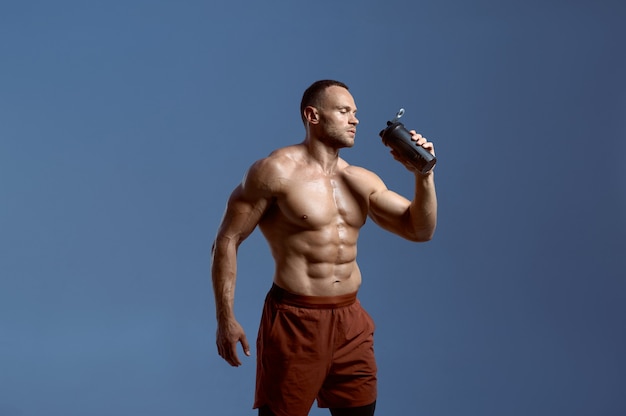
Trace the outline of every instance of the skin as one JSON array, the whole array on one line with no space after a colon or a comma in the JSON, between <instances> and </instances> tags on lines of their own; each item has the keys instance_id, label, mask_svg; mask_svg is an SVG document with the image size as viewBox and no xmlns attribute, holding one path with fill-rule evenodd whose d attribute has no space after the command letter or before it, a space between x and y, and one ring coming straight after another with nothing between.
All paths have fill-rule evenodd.
<instances>
[{"instance_id":1,"label":"skin","mask_svg":"<svg viewBox=\"0 0 626 416\"><path fill-rule=\"evenodd\" d=\"M267 240L275 262L274 282L288 292L313 296L331 296L357 292L361 283L361 273L356 261L358 233L368 217L381 227L410 241L423 242L432 239L437 219L437 204L433 172L422 176L392 151L392 155L415 175L415 189L412 201L388 189L376 174L363 168L350 165L339 156L339 149L354 146L357 123L355 101L347 89L333 85L326 89L319 107L305 107L306 137L302 143L278 149L252 165L239 186L231 194L212 249L212 278L216 304L218 354L232 366L242 365L237 353L237 344L241 343L245 355L250 355L250 348L244 330L235 318L234 307L238 247L258 226ZM434 154L433 144L412 130L413 140Z\"/></svg>"}]
</instances>

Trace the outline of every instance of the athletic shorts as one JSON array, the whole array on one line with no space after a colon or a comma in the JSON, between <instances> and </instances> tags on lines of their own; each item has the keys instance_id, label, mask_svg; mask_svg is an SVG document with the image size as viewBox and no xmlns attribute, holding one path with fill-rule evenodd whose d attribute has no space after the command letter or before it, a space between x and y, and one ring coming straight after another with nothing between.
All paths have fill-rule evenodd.
<instances>
[{"instance_id":1,"label":"athletic shorts","mask_svg":"<svg viewBox=\"0 0 626 416\"><path fill-rule=\"evenodd\" d=\"M365 406L375 402L377 394L377 368L374 356L373 337L375 327L372 318L361 306L355 294L327 297L304 296L292 294L274 284L266 298L257 340L257 376L254 408L267 406L278 416L306 416L316 398L319 407L339 408Z\"/></svg>"}]
</instances>

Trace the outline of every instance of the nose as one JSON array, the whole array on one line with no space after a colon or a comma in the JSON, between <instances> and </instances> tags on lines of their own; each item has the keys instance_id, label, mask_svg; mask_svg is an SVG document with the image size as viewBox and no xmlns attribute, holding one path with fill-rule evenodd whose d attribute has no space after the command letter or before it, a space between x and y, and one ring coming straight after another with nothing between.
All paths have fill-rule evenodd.
<instances>
[{"instance_id":1,"label":"nose","mask_svg":"<svg viewBox=\"0 0 626 416\"><path fill-rule=\"evenodd\" d=\"M359 121L353 113L352 116L349 122L351 124L355 125L355 126L359 124Z\"/></svg>"}]
</instances>

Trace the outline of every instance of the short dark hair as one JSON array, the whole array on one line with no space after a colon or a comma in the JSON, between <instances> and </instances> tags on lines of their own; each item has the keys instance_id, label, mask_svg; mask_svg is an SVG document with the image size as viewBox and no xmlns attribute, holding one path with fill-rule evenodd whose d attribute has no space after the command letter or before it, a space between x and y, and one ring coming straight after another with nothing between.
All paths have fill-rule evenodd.
<instances>
[{"instance_id":1,"label":"short dark hair","mask_svg":"<svg viewBox=\"0 0 626 416\"><path fill-rule=\"evenodd\" d=\"M347 90L349 90L348 86L343 83L339 81L333 80L320 80L315 82L308 87L303 94L300 107L300 114L303 122L306 126L306 120L304 116L304 109L308 106L312 106L316 107L319 106L322 95L327 88L332 86L336 86L344 88Z\"/></svg>"}]
</instances>

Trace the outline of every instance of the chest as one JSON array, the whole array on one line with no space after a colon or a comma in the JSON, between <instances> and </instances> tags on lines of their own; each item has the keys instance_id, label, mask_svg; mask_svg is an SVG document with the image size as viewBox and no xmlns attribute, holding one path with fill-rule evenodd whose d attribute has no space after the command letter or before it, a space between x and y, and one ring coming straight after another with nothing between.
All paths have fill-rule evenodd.
<instances>
[{"instance_id":1,"label":"chest","mask_svg":"<svg viewBox=\"0 0 626 416\"><path fill-rule=\"evenodd\" d=\"M351 227L361 227L365 222L367 215L367 200L356 192L342 177L320 178L312 177L289 181L285 186L284 191L277 199L275 205L281 216L285 217L290 222L313 228L318 228L332 224L343 223Z\"/></svg>"}]
</instances>

